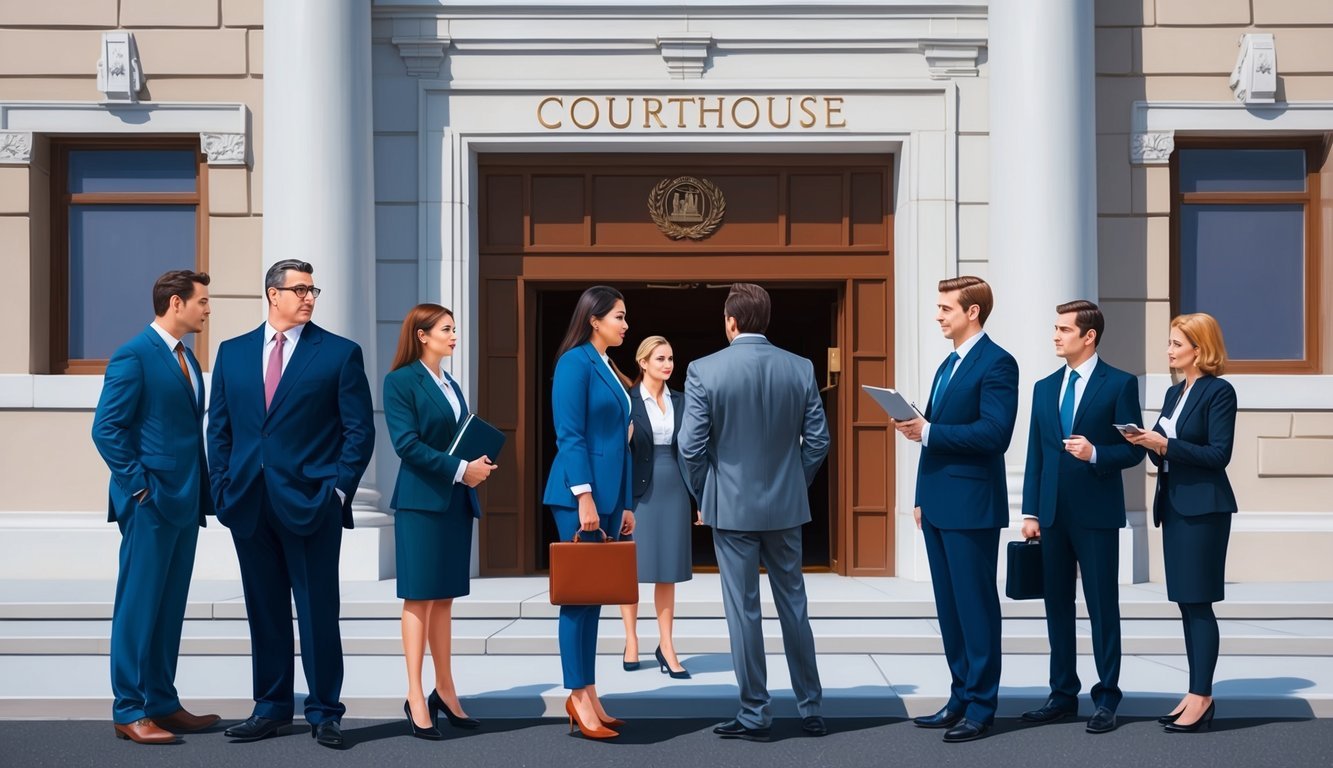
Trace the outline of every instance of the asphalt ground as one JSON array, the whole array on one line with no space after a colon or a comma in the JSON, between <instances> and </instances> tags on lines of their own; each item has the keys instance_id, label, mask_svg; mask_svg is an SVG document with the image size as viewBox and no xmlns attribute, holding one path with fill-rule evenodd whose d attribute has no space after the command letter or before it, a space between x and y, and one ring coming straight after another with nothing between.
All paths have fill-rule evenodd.
<instances>
[{"instance_id":1,"label":"asphalt ground","mask_svg":"<svg viewBox=\"0 0 1333 768\"><path fill-rule=\"evenodd\" d=\"M830 735L815 739L802 734L797 720L775 720L771 743L723 740L711 733L715 721L658 719L629 722L618 739L595 743L569 734L566 722L549 720L487 720L479 731L466 732L445 727L446 740L434 743L408 737L405 721L344 720L346 747L339 752L318 746L306 732L245 744L230 743L219 728L184 737L175 745L145 746L116 739L109 721L0 721L0 765L5 768L78 767L224 766L301 768L305 766L488 766L550 768L608 766L690 768L752 766L765 768L978 766L986 768L1076 766L1162 768L1328 768L1333 767L1333 719L1286 720L1216 719L1210 733L1168 735L1151 719L1122 720L1116 732L1100 735L1085 734L1082 720L1035 727L1015 720L999 720L987 738L964 744L943 744L940 731L920 729L901 719L829 719Z\"/></svg>"}]
</instances>

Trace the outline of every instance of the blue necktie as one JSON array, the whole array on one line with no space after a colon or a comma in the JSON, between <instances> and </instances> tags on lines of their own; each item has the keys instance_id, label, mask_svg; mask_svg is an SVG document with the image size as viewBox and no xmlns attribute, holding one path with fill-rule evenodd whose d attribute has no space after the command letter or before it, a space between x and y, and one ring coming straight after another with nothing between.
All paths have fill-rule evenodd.
<instances>
[{"instance_id":1,"label":"blue necktie","mask_svg":"<svg viewBox=\"0 0 1333 768\"><path fill-rule=\"evenodd\" d=\"M1077 371L1071 369L1060 406L1060 418L1064 437L1069 437L1072 433L1075 410L1075 384L1079 377Z\"/></svg>"},{"instance_id":2,"label":"blue necktie","mask_svg":"<svg viewBox=\"0 0 1333 768\"><path fill-rule=\"evenodd\" d=\"M945 365L932 395L931 404L932 414L937 409L939 398L947 387L949 383L956 364L960 359L959 355L955 352L951 352L946 359Z\"/></svg>"}]
</instances>

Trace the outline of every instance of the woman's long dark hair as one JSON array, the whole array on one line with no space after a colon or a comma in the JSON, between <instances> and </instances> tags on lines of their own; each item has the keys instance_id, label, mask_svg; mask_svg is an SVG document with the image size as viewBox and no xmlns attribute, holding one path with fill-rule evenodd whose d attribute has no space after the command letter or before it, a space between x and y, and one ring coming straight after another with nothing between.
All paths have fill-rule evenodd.
<instances>
[{"instance_id":1,"label":"woman's long dark hair","mask_svg":"<svg viewBox=\"0 0 1333 768\"><path fill-rule=\"evenodd\" d=\"M592 334L591 318L603 318L613 310L617 301L624 301L623 295L615 288L603 285L595 285L586 289L578 299L565 335L556 352L557 360L568 351L588 341ZM613 362L611 366L628 390L630 380L618 371Z\"/></svg>"}]
</instances>

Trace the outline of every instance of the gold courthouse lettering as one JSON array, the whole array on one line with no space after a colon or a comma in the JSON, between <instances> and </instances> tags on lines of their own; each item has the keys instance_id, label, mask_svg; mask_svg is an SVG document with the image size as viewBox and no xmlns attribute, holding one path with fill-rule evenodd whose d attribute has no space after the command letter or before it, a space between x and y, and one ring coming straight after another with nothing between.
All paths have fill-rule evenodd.
<instances>
[{"instance_id":1,"label":"gold courthouse lettering","mask_svg":"<svg viewBox=\"0 0 1333 768\"><path fill-rule=\"evenodd\" d=\"M582 131L597 129L627 130L636 127L645 130L668 130L718 129L825 130L847 129L848 121L845 113L846 97L807 94L771 96L613 96L607 95L545 96L537 101L535 113L538 124L545 130L563 130L570 126Z\"/></svg>"}]
</instances>

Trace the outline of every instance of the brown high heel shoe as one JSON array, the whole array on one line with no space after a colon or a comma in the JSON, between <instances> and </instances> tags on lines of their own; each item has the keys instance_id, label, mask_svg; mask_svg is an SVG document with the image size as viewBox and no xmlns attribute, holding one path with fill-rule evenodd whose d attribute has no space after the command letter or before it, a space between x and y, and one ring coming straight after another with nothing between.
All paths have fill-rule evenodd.
<instances>
[{"instance_id":1,"label":"brown high heel shoe","mask_svg":"<svg viewBox=\"0 0 1333 768\"><path fill-rule=\"evenodd\" d=\"M607 739L617 737L618 733L602 726L599 719L598 725L591 728L585 727L579 718L573 703L571 695L566 701L566 711L569 717L571 734L577 728L583 737L590 739Z\"/></svg>"},{"instance_id":2,"label":"brown high heel shoe","mask_svg":"<svg viewBox=\"0 0 1333 768\"><path fill-rule=\"evenodd\" d=\"M598 718L602 725L606 726L617 727L625 725L625 721L618 718L608 716L608 718L604 719L598 714Z\"/></svg>"}]
</instances>

